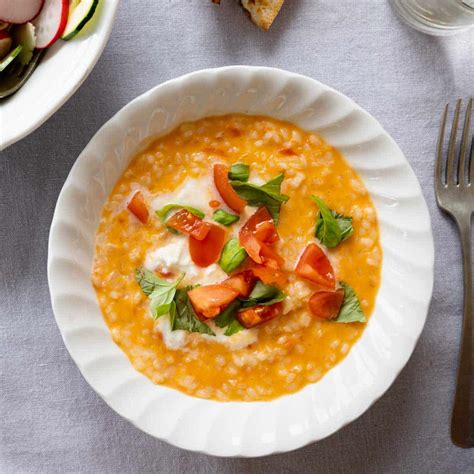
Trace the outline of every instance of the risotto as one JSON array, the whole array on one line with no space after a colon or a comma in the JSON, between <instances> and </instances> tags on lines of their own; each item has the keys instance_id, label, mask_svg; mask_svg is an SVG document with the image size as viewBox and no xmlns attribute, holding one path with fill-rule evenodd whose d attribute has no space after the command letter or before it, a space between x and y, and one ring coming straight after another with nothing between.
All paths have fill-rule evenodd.
<instances>
[{"instance_id":1,"label":"risotto","mask_svg":"<svg viewBox=\"0 0 474 474\"><path fill-rule=\"evenodd\" d=\"M198 397L224 401L266 401L299 390L309 383L315 383L346 356L360 336L373 309L380 280L382 257L376 213L364 184L340 153L317 135L306 132L288 123L264 117L232 115L185 123L135 157L118 182L105 205L97 233L92 278L102 312L113 338L136 368L153 381Z\"/></svg>"}]
</instances>

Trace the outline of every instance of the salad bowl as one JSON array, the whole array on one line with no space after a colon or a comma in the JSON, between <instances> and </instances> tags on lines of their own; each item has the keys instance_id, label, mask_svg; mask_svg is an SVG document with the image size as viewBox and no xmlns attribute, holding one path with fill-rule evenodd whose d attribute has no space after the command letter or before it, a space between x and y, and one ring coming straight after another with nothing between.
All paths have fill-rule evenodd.
<instances>
[{"instance_id":1,"label":"salad bowl","mask_svg":"<svg viewBox=\"0 0 474 474\"><path fill-rule=\"evenodd\" d=\"M98 5L94 18L83 32L70 41L56 41L51 47L44 49L44 53L37 66L19 90L9 97L0 101L0 151L28 135L40 126L62 106L77 90L91 72L101 55L110 35L118 5L120 0L101 0Z\"/></svg>"},{"instance_id":2,"label":"salad bowl","mask_svg":"<svg viewBox=\"0 0 474 474\"><path fill-rule=\"evenodd\" d=\"M237 66L199 71L159 85L127 105L98 131L75 163L59 197L50 232L48 264L48 277L53 310L65 344L86 380L111 408L144 432L182 448L218 456L239 456L252 457L290 451L329 436L364 413L390 386L407 362L423 329L432 292L434 251L429 214L417 180L401 150L375 119L344 95L313 79L281 70L261 67ZM290 122L306 130L319 134L342 153L363 180L377 211L384 257L381 283L374 311L363 334L345 359L316 383L308 385L298 392L268 401L248 402L222 402L197 398L152 382L133 368L126 356L113 341L102 316L91 281L96 231L107 197L133 157L158 137L165 135L182 123L231 113L266 116Z\"/></svg>"}]
</instances>

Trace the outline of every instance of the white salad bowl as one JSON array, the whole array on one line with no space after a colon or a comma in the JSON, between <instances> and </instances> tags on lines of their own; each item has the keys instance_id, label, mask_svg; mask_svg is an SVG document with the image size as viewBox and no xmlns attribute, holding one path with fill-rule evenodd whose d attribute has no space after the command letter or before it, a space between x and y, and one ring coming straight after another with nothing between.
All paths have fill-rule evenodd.
<instances>
[{"instance_id":1,"label":"white salad bowl","mask_svg":"<svg viewBox=\"0 0 474 474\"><path fill-rule=\"evenodd\" d=\"M389 388L410 357L424 325L432 292L434 251L429 214L418 182L401 150L375 119L342 94L310 78L271 68L237 66L195 72L160 85L129 103L101 128L82 153L72 169L59 197L52 224L49 243L48 276L53 309L66 346L88 383L115 411L146 433L185 449L221 456L258 456L293 450L330 435L362 414ZM91 281L95 234L106 199L133 156L152 140L169 132L182 122L229 113L265 115L289 121L309 131L317 132L341 151L363 179L377 209L384 255L381 284L374 312L362 336L344 360L321 379L296 393L266 402L221 402L196 398L164 386L156 385L133 368L126 356L113 341L99 308Z\"/></svg>"},{"instance_id":2,"label":"white salad bowl","mask_svg":"<svg viewBox=\"0 0 474 474\"><path fill-rule=\"evenodd\" d=\"M71 97L90 74L101 55L110 35L118 6L120 0L101 0L97 11L90 26L79 35L70 41L57 41L52 47L48 49L30 78L19 91L8 98L0 101L0 151L28 135L40 126L50 117Z\"/></svg>"}]
</instances>

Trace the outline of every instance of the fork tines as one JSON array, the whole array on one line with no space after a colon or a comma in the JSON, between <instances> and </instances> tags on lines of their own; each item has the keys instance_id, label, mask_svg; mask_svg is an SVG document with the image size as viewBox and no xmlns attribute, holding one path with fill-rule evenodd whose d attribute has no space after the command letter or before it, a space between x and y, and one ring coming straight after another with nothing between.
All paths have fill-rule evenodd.
<instances>
[{"instance_id":1,"label":"fork tines","mask_svg":"<svg viewBox=\"0 0 474 474\"><path fill-rule=\"evenodd\" d=\"M444 187L453 186L461 187L466 186L470 186L474 179L473 175L474 159L474 135L469 141L473 99L470 97L466 107L461 142L458 148L457 143L457 137L462 103L461 99L457 99L450 135L447 154L443 153L444 138L449 109L449 104L446 105L442 118L439 136L437 151L436 180L437 184Z\"/></svg>"}]
</instances>

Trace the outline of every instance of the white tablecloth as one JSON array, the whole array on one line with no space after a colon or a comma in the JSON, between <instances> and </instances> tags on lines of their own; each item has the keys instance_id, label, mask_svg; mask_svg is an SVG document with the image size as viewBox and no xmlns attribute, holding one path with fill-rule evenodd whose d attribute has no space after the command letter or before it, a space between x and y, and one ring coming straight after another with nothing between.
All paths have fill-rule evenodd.
<instances>
[{"instance_id":1,"label":"white tablecloth","mask_svg":"<svg viewBox=\"0 0 474 474\"><path fill-rule=\"evenodd\" d=\"M454 226L435 206L432 173L438 121L444 103L474 94L474 30L448 39L425 36L400 23L385 0L288 0L270 32L261 32L248 21L233 0L223 0L220 8L207 0L123 0L110 42L91 76L70 101L35 133L0 154L0 473L37 472L207 472L473 472L474 451L457 449L450 443L449 430L460 336L462 289L460 248ZM412 358L387 394L358 420L326 440L293 453L254 460L219 459L182 451L147 436L116 415L87 385L65 349L51 312L46 276L47 239L54 206L61 187L76 157L101 125L130 100L163 81L197 69L234 64L274 66L309 75L345 93L374 115L402 147L420 181L431 212L436 248L436 269L434 295L427 324Z\"/></svg>"}]
</instances>

